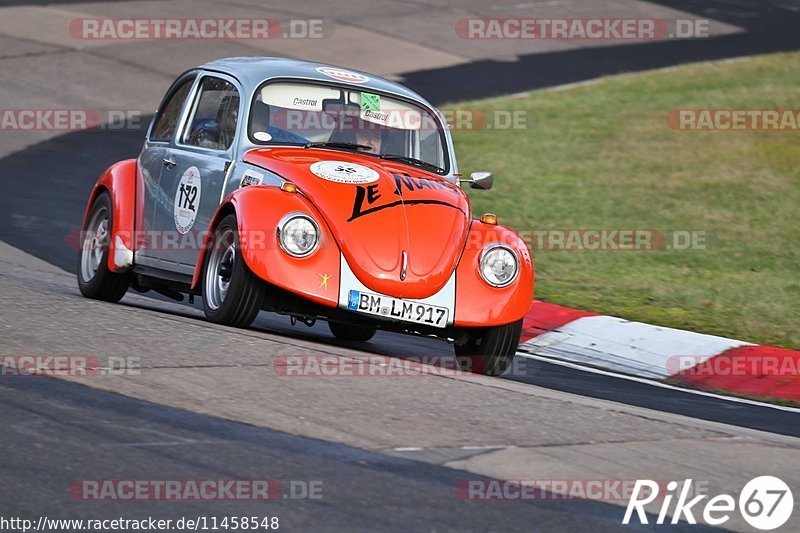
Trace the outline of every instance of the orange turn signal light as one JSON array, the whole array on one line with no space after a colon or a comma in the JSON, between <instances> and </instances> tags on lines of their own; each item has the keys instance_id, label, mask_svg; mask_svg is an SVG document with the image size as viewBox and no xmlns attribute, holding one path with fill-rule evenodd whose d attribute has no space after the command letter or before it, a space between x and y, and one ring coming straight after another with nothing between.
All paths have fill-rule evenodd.
<instances>
[{"instance_id":1,"label":"orange turn signal light","mask_svg":"<svg viewBox=\"0 0 800 533\"><path fill-rule=\"evenodd\" d=\"M498 223L497 217L495 214L489 213L485 213L487 214L482 215L481 220L484 224L495 225L499 224Z\"/></svg>"},{"instance_id":2,"label":"orange turn signal light","mask_svg":"<svg viewBox=\"0 0 800 533\"><path fill-rule=\"evenodd\" d=\"M282 191L291 193L295 193L298 191L297 187L294 183L287 181L286 181L282 183L280 187Z\"/></svg>"}]
</instances>

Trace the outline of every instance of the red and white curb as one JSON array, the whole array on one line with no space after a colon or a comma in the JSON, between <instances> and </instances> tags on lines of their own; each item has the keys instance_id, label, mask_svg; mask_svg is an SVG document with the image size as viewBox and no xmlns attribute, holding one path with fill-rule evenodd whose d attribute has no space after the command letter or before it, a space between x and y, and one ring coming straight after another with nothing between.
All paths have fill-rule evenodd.
<instances>
[{"instance_id":1,"label":"red and white curb","mask_svg":"<svg viewBox=\"0 0 800 533\"><path fill-rule=\"evenodd\" d=\"M751 397L776 399L800 402L800 351L757 345L733 339L647 324L588 312L539 301L535 301L523 322L523 332L518 354L531 354L546 358L643 378L676 382L690 387L708 390L718 390Z\"/></svg>"}]
</instances>

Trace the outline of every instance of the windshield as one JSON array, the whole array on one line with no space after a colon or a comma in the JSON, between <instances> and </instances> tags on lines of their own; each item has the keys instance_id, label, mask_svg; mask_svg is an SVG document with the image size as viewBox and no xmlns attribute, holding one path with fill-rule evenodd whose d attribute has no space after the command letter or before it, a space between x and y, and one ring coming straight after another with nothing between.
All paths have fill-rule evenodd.
<instances>
[{"instance_id":1,"label":"windshield","mask_svg":"<svg viewBox=\"0 0 800 533\"><path fill-rule=\"evenodd\" d=\"M331 148L350 149L387 158L400 159L423 165L428 169L442 173L447 172L448 166L444 133L439 120L427 109L406 101L371 92L320 84L291 82L276 82L263 85L254 99L248 126L249 139L256 144L289 144L332 143Z\"/></svg>"}]
</instances>

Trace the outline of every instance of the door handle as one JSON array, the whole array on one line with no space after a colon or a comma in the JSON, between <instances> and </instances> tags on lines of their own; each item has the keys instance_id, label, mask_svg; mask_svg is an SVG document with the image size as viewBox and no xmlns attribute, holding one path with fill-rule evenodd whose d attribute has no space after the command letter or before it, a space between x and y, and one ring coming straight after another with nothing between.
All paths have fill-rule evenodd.
<instances>
[{"instance_id":1,"label":"door handle","mask_svg":"<svg viewBox=\"0 0 800 533\"><path fill-rule=\"evenodd\" d=\"M174 167L176 165L176 161L170 157L166 158L165 157L162 161L163 165L170 169Z\"/></svg>"}]
</instances>

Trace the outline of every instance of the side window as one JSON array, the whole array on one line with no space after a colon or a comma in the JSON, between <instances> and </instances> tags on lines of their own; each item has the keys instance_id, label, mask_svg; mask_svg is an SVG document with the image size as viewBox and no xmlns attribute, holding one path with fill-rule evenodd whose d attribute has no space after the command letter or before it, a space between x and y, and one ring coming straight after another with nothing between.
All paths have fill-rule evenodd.
<instances>
[{"instance_id":1,"label":"side window","mask_svg":"<svg viewBox=\"0 0 800 533\"><path fill-rule=\"evenodd\" d=\"M172 93L159 111L159 113L152 130L150 139L156 141L167 141L171 140L175 132L179 115L183 104L192 86L194 78L190 77L181 83Z\"/></svg>"},{"instance_id":2,"label":"side window","mask_svg":"<svg viewBox=\"0 0 800 533\"><path fill-rule=\"evenodd\" d=\"M443 154L442 147L441 135L437 128L432 131L420 133L420 158L426 161L434 163L444 168Z\"/></svg>"},{"instance_id":3,"label":"side window","mask_svg":"<svg viewBox=\"0 0 800 533\"><path fill-rule=\"evenodd\" d=\"M204 77L201 83L199 94L191 118L183 135L182 142L188 145L219 150L225 150L230 147L235 136L239 105L239 94L235 86L225 80L213 77Z\"/></svg>"}]
</instances>

